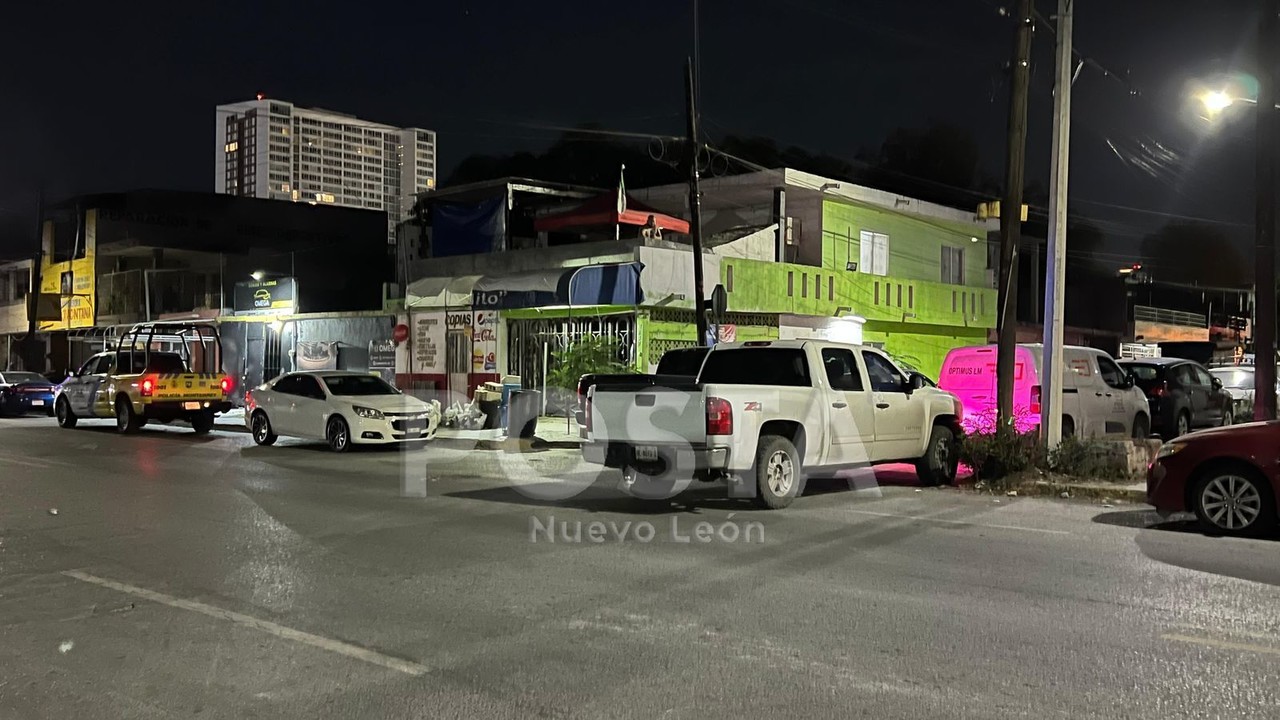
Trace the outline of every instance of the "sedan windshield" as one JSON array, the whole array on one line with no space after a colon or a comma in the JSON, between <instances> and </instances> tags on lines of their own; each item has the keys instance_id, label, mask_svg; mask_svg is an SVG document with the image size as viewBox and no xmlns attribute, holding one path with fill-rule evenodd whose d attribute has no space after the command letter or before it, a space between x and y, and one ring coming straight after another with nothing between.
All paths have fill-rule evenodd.
<instances>
[{"instance_id":1,"label":"sedan windshield","mask_svg":"<svg viewBox=\"0 0 1280 720\"><path fill-rule=\"evenodd\" d=\"M378 377L370 375L352 375L348 376L328 376L321 378L333 396L355 396L388 395L399 394L399 391Z\"/></svg>"},{"instance_id":2,"label":"sedan windshield","mask_svg":"<svg viewBox=\"0 0 1280 720\"><path fill-rule=\"evenodd\" d=\"M6 372L0 375L0 383L9 384L34 383L48 383L47 379L37 373L31 372L22 372Z\"/></svg>"}]
</instances>

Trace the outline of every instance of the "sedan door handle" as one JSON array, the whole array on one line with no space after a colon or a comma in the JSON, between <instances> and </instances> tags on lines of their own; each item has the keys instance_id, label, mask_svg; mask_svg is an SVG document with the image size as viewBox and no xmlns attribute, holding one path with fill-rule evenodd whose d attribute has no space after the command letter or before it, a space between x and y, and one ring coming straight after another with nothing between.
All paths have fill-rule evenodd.
<instances>
[{"instance_id":1,"label":"sedan door handle","mask_svg":"<svg viewBox=\"0 0 1280 720\"><path fill-rule=\"evenodd\" d=\"M890 403L877 403L876 406L877 409L887 409L890 407Z\"/></svg>"},{"instance_id":2,"label":"sedan door handle","mask_svg":"<svg viewBox=\"0 0 1280 720\"><path fill-rule=\"evenodd\" d=\"M832 403L832 408L842 409L848 407L847 403L843 402L836 402Z\"/></svg>"},{"instance_id":3,"label":"sedan door handle","mask_svg":"<svg viewBox=\"0 0 1280 720\"><path fill-rule=\"evenodd\" d=\"M1103 395L1104 394L1100 392L1096 392L1095 395L1099 397L1102 397Z\"/></svg>"}]
</instances>

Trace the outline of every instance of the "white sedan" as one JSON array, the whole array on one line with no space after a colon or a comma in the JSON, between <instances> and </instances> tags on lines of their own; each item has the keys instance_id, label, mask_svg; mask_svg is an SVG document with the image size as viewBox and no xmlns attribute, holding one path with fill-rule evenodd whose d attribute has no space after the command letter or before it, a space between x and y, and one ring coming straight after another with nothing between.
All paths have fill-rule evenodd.
<instances>
[{"instance_id":1,"label":"white sedan","mask_svg":"<svg viewBox=\"0 0 1280 720\"><path fill-rule=\"evenodd\" d=\"M374 374L345 371L317 371L285 374L248 392L245 399L245 422L257 445L271 445L280 435L309 439L324 440L335 452L345 452L354 444L390 444L434 439L440 421L440 405L438 401L427 402L405 395Z\"/></svg>"}]
</instances>

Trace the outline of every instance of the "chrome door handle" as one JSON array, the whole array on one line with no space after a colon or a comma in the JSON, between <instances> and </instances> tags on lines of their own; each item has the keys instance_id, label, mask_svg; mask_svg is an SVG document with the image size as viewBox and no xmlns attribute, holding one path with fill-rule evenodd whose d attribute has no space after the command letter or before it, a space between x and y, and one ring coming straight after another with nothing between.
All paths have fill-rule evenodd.
<instances>
[{"instance_id":1,"label":"chrome door handle","mask_svg":"<svg viewBox=\"0 0 1280 720\"><path fill-rule=\"evenodd\" d=\"M1096 392L1095 395L1099 397L1102 397L1103 395L1104 394L1100 392Z\"/></svg>"},{"instance_id":2,"label":"chrome door handle","mask_svg":"<svg viewBox=\"0 0 1280 720\"><path fill-rule=\"evenodd\" d=\"M877 409L887 409L890 407L890 403L877 403L876 406Z\"/></svg>"},{"instance_id":3,"label":"chrome door handle","mask_svg":"<svg viewBox=\"0 0 1280 720\"><path fill-rule=\"evenodd\" d=\"M845 408L848 406L846 402L834 402L831 407L840 409Z\"/></svg>"}]
</instances>

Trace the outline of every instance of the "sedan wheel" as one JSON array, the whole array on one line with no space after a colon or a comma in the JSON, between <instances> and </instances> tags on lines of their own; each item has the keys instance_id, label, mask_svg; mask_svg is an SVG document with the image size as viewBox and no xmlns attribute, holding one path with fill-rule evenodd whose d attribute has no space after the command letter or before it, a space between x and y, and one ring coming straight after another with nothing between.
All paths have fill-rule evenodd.
<instances>
[{"instance_id":1,"label":"sedan wheel","mask_svg":"<svg viewBox=\"0 0 1280 720\"><path fill-rule=\"evenodd\" d=\"M345 452L349 450L350 446L350 432L347 423L340 417L333 417L329 421L326 427L326 439L330 448L336 452Z\"/></svg>"},{"instance_id":2,"label":"sedan wheel","mask_svg":"<svg viewBox=\"0 0 1280 720\"><path fill-rule=\"evenodd\" d=\"M252 433L255 443L259 445L266 446L273 444L277 438L271 427L269 420L264 411L259 411L252 417Z\"/></svg>"},{"instance_id":3,"label":"sedan wheel","mask_svg":"<svg viewBox=\"0 0 1280 720\"><path fill-rule=\"evenodd\" d=\"M1184 412L1178 414L1176 421L1175 437L1180 437L1190 433L1190 419L1188 414Z\"/></svg>"},{"instance_id":4,"label":"sedan wheel","mask_svg":"<svg viewBox=\"0 0 1280 720\"><path fill-rule=\"evenodd\" d=\"M1239 535L1254 534L1263 530L1273 523L1275 509L1269 496L1260 483L1252 474L1235 468L1208 473L1197 485L1195 493L1195 512L1201 521L1215 530L1226 534Z\"/></svg>"}]
</instances>

